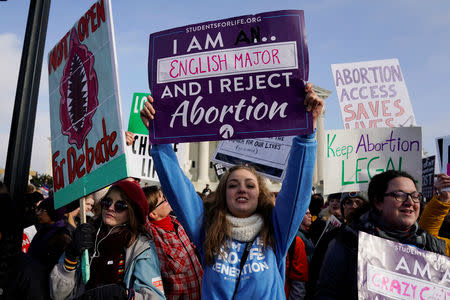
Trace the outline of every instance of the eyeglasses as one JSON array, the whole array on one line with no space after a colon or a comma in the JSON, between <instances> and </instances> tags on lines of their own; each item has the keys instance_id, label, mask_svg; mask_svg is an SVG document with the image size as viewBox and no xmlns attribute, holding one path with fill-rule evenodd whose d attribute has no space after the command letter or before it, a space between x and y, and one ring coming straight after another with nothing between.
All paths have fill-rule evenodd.
<instances>
[{"instance_id":1,"label":"eyeglasses","mask_svg":"<svg viewBox=\"0 0 450 300\"><path fill-rule=\"evenodd\" d=\"M396 201L403 202L407 201L408 197L410 197L414 203L418 203L422 201L423 200L423 196L422 193L416 192L411 193L407 193L402 191L393 191L395 192L385 193L384 196L393 196Z\"/></svg>"},{"instance_id":2,"label":"eyeglasses","mask_svg":"<svg viewBox=\"0 0 450 300\"><path fill-rule=\"evenodd\" d=\"M164 200L159 203L160 204L157 204L153 210L154 210L160 206L164 203L168 201L167 200L165 196L164 195Z\"/></svg>"},{"instance_id":3,"label":"eyeglasses","mask_svg":"<svg viewBox=\"0 0 450 300\"><path fill-rule=\"evenodd\" d=\"M119 200L114 203L114 210L119 213L122 212L128 208L128 206L126 202L122 200ZM108 197L101 200L101 205L103 209L107 209L110 207L113 202L113 200L112 199Z\"/></svg>"}]
</instances>

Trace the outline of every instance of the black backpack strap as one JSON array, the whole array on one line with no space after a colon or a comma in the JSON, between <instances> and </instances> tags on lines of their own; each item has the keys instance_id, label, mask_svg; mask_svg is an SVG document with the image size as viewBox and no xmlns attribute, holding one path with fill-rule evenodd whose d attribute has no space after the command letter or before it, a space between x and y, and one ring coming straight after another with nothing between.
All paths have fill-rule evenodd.
<instances>
[{"instance_id":1,"label":"black backpack strap","mask_svg":"<svg viewBox=\"0 0 450 300\"><path fill-rule=\"evenodd\" d=\"M243 254L241 258L239 275L236 283L232 298L234 300L239 284L243 267L245 264L250 250L254 240L251 241L246 243L246 245Z\"/></svg>"}]
</instances>

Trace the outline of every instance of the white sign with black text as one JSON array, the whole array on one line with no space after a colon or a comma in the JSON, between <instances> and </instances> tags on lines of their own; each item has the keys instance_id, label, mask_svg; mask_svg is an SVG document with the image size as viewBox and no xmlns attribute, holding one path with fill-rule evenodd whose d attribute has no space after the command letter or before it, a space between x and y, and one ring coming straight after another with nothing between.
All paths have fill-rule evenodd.
<instances>
[{"instance_id":1,"label":"white sign with black text","mask_svg":"<svg viewBox=\"0 0 450 300\"><path fill-rule=\"evenodd\" d=\"M219 163L227 167L242 164L252 165L261 174L273 180L281 182L284 178L289 156L290 150L292 143L293 136L286 136L282 137L262 138L252 139L248 139L221 141L218 146L213 156L212 161Z\"/></svg>"}]
</instances>

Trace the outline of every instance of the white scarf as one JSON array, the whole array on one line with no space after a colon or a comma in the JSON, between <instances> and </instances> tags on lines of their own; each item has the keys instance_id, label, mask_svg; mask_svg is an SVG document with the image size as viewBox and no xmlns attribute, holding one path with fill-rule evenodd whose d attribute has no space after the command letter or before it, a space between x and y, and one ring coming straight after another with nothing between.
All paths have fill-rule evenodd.
<instances>
[{"instance_id":1,"label":"white scarf","mask_svg":"<svg viewBox=\"0 0 450 300\"><path fill-rule=\"evenodd\" d=\"M227 221L231 224L232 227L231 232L232 238L238 241L243 242L249 242L255 239L255 238L260 232L262 228L263 224L263 218L258 214L253 214L252 216L245 218L238 218L228 214L226 216Z\"/></svg>"}]
</instances>

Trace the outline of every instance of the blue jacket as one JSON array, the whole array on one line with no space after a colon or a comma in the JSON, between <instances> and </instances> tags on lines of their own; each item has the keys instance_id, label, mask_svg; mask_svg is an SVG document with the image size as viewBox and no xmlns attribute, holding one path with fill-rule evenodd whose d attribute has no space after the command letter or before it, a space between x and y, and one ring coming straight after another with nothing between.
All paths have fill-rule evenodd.
<instances>
[{"instance_id":1,"label":"blue jacket","mask_svg":"<svg viewBox=\"0 0 450 300\"><path fill-rule=\"evenodd\" d=\"M269 247L263 251L258 248L258 237L254 241L243 269L238 289L236 295L236 299L285 299L284 288L285 266L285 258L290 245L296 234L310 201L313 174L315 162L316 148L315 134L310 134L293 139L286 176L277 198L275 207L272 213L272 220L276 251ZM153 145L151 152L157 173L164 192L177 216L188 234L199 250L204 262L203 244L205 235L203 219L203 202L196 192L192 184L180 168L176 157L170 145ZM214 264L204 266L204 274L202 284L202 298L207 299L232 299L240 267L240 258L244 251L245 243L233 240L226 255L226 259L216 257Z\"/></svg>"},{"instance_id":2,"label":"blue jacket","mask_svg":"<svg viewBox=\"0 0 450 300\"><path fill-rule=\"evenodd\" d=\"M125 257L125 267L124 284L127 289L132 288L135 292L135 299L166 299L163 292L154 285L162 287L162 280L160 272L160 266L154 243L143 235L139 235L135 242L126 250ZM66 270L63 265L63 259L61 259L59 264L54 267L50 275L50 292L52 299L72 299L82 295L85 291L85 287L82 281L80 270L70 271Z\"/></svg>"}]
</instances>

